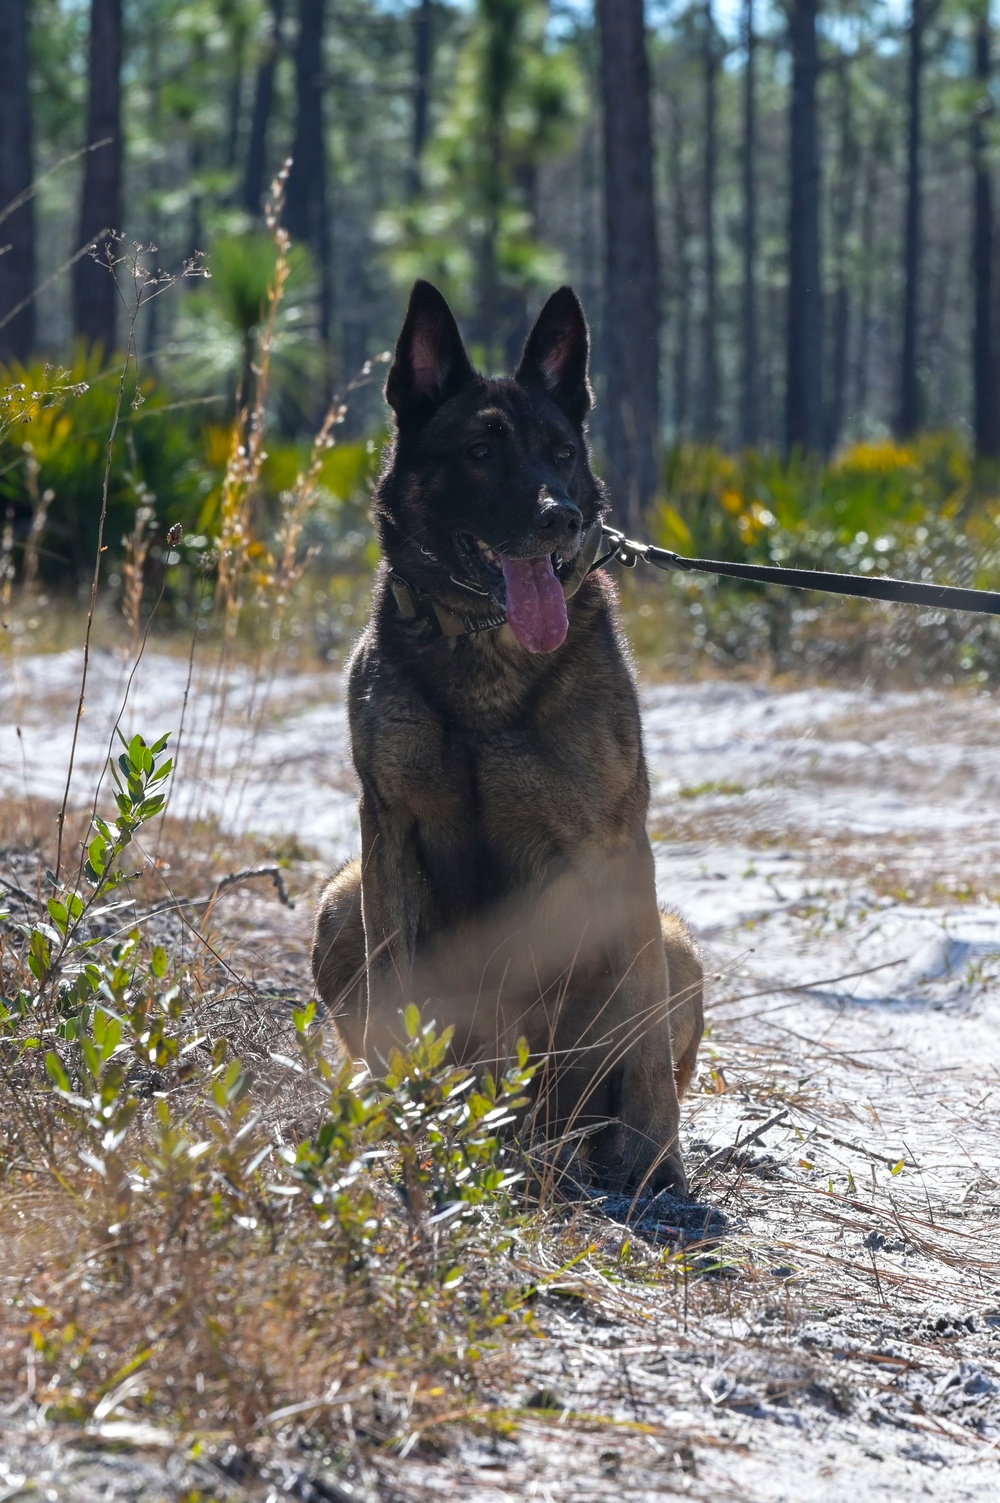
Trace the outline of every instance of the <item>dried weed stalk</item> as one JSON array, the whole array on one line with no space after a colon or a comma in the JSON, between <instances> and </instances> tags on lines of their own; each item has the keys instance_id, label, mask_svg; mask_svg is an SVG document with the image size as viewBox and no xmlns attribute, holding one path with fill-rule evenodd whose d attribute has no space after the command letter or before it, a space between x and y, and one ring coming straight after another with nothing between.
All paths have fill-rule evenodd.
<instances>
[{"instance_id":1,"label":"dried weed stalk","mask_svg":"<svg viewBox=\"0 0 1000 1503\"><path fill-rule=\"evenodd\" d=\"M266 223L274 238L277 253L274 272L257 341L257 357L251 368L254 380L252 398L246 390L239 393L240 408L234 426L229 456L222 485L217 563L216 604L222 609L224 638L228 642L235 638L245 603L244 587L253 576L252 565L266 556L266 551L255 537L252 524L258 484L266 454L264 447L267 400L270 388L271 360L276 340L277 319L290 271L290 237L281 223L286 181L292 164L288 158L274 181L265 207Z\"/></svg>"}]
</instances>

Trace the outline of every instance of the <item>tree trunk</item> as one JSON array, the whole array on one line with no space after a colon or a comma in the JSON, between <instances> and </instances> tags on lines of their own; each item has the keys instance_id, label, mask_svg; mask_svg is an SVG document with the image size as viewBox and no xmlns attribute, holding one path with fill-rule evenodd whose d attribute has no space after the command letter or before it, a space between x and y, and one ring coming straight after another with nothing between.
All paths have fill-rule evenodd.
<instances>
[{"instance_id":1,"label":"tree trunk","mask_svg":"<svg viewBox=\"0 0 1000 1503\"><path fill-rule=\"evenodd\" d=\"M993 264L994 254L994 230L990 170L985 141L984 120L990 107L991 41L988 12L985 7L977 19L975 42L975 79L978 86L972 128L973 192L973 233L972 266L974 287L973 362L974 396L974 434L977 459L1000 460L1000 396L994 336Z\"/></svg>"},{"instance_id":2,"label":"tree trunk","mask_svg":"<svg viewBox=\"0 0 1000 1503\"><path fill-rule=\"evenodd\" d=\"M922 90L927 0L911 0L908 59L908 107L906 197L903 270L904 285L899 400L897 432L900 437L908 437L917 430L921 417L918 363L919 285L923 250L922 237Z\"/></svg>"},{"instance_id":3,"label":"tree trunk","mask_svg":"<svg viewBox=\"0 0 1000 1503\"><path fill-rule=\"evenodd\" d=\"M122 172L121 75L123 44L122 0L91 0L88 74L87 145L95 148L86 154L80 218L80 243L96 242L100 246L109 232L122 229ZM75 264L73 283L73 327L77 337L110 353L115 343L118 296L113 274L86 255Z\"/></svg>"},{"instance_id":4,"label":"tree trunk","mask_svg":"<svg viewBox=\"0 0 1000 1503\"><path fill-rule=\"evenodd\" d=\"M239 152L240 129L243 111L244 76L247 35L247 27L242 17L238 14L233 24L232 45L232 71L227 109L225 164L229 171L235 169Z\"/></svg>"},{"instance_id":5,"label":"tree trunk","mask_svg":"<svg viewBox=\"0 0 1000 1503\"><path fill-rule=\"evenodd\" d=\"M839 145L836 183L832 194L831 223L833 241L834 301L831 335L830 364L832 378L826 422L826 451L831 452L840 440L845 420L848 361L852 309L847 260L849 236L854 215L858 156L853 117L850 66L845 58L839 67Z\"/></svg>"},{"instance_id":6,"label":"tree trunk","mask_svg":"<svg viewBox=\"0 0 1000 1503\"><path fill-rule=\"evenodd\" d=\"M674 313L674 425L677 437L686 437L690 414L690 316L692 292L692 278L690 240L690 223L684 169L684 110L677 91L669 91L668 96L669 122L669 140L673 197L674 274L676 290Z\"/></svg>"},{"instance_id":7,"label":"tree trunk","mask_svg":"<svg viewBox=\"0 0 1000 1503\"><path fill-rule=\"evenodd\" d=\"M703 17L704 51L703 57L705 101L703 177L703 216L705 259L705 300L703 313L701 397L698 428L701 439L710 442L718 437L719 398L717 238L715 213L717 162L717 90L719 58L711 0L706 0Z\"/></svg>"},{"instance_id":8,"label":"tree trunk","mask_svg":"<svg viewBox=\"0 0 1000 1503\"><path fill-rule=\"evenodd\" d=\"M634 528L658 491L660 445L659 404L660 329L649 71L646 49L643 0L597 0L604 147L606 428L606 468L617 519L625 528Z\"/></svg>"},{"instance_id":9,"label":"tree trunk","mask_svg":"<svg viewBox=\"0 0 1000 1503\"><path fill-rule=\"evenodd\" d=\"M248 140L243 189L243 208L254 220L260 215L267 167L267 136L273 100L275 74L281 51L281 27L284 15L285 0L271 0L271 35L257 69Z\"/></svg>"},{"instance_id":10,"label":"tree trunk","mask_svg":"<svg viewBox=\"0 0 1000 1503\"><path fill-rule=\"evenodd\" d=\"M755 165L756 147L756 96L755 87L756 37L754 31L753 0L745 0L744 21L745 68L744 72L742 177L743 199L742 271L743 275L741 321L741 389L739 419L740 442L744 448L753 448L759 441L758 365L756 265L757 249L757 214Z\"/></svg>"},{"instance_id":11,"label":"tree trunk","mask_svg":"<svg viewBox=\"0 0 1000 1503\"><path fill-rule=\"evenodd\" d=\"M324 95L325 91L324 42L325 0L299 0L299 28L295 56L297 106L291 168L287 182L285 222L291 236L309 245L316 256L320 278L320 334L324 344L329 344L332 317L331 254L327 202L326 150L324 124Z\"/></svg>"},{"instance_id":12,"label":"tree trunk","mask_svg":"<svg viewBox=\"0 0 1000 1503\"><path fill-rule=\"evenodd\" d=\"M878 168L878 140L869 143L869 157L862 204L860 233L864 254L862 260L855 384L855 409L861 421L867 427L870 378L870 354L872 321L873 269L876 257L876 208L880 183Z\"/></svg>"},{"instance_id":13,"label":"tree trunk","mask_svg":"<svg viewBox=\"0 0 1000 1503\"><path fill-rule=\"evenodd\" d=\"M0 209L4 209L18 197L29 192L33 179L33 154L29 54L29 0L5 0L0 6ZM34 293L36 277L35 200L30 196L0 224L0 247L9 246L0 257L0 319L19 309L0 330L0 360L27 362L31 356L35 335Z\"/></svg>"},{"instance_id":14,"label":"tree trunk","mask_svg":"<svg viewBox=\"0 0 1000 1503\"><path fill-rule=\"evenodd\" d=\"M789 452L796 448L820 453L823 443L822 387L822 301L820 277L820 177L817 112L818 48L816 27L818 0L792 0L789 16L789 39L792 55L792 81L790 123L790 178L786 390L786 447Z\"/></svg>"},{"instance_id":15,"label":"tree trunk","mask_svg":"<svg viewBox=\"0 0 1000 1503\"><path fill-rule=\"evenodd\" d=\"M423 187L422 171L423 157L429 135L429 112L433 57L432 0L418 0L413 13L413 62L414 68L410 179L410 191L413 196L419 194Z\"/></svg>"},{"instance_id":16,"label":"tree trunk","mask_svg":"<svg viewBox=\"0 0 1000 1503\"><path fill-rule=\"evenodd\" d=\"M479 192L482 227L477 254L477 330L488 368L504 359L505 324L499 260L502 217L510 186L508 175L509 104L516 75L524 12L524 4L510 4L503 0L480 0L478 11L483 34L482 66L477 79L483 124L483 153Z\"/></svg>"}]
</instances>

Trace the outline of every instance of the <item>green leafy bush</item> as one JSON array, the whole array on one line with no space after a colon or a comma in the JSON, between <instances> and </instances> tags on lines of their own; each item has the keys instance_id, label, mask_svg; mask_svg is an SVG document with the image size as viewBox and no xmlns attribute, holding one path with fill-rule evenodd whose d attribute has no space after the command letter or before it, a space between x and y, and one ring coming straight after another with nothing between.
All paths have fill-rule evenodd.
<instances>
[{"instance_id":1,"label":"green leafy bush","mask_svg":"<svg viewBox=\"0 0 1000 1503\"><path fill-rule=\"evenodd\" d=\"M653 540L686 555L876 575L880 574L995 589L1000 583L1000 497L978 483L966 445L954 434L930 434L903 446L888 440L854 445L828 464L797 454L787 460L774 453L752 452L736 457L710 447L679 445L667 455L664 472L665 497L649 519ZM897 608L893 614L879 616L880 607L861 601L840 601L792 589L680 575L676 592L696 642L724 662L769 658L779 666L878 671L904 666L911 677L992 677L1000 673L1000 630L990 618ZM639 619L639 636L655 653L654 633ZM875 619L898 625L873 635L866 628ZM641 606L655 616L663 607Z\"/></svg>"},{"instance_id":2,"label":"green leafy bush","mask_svg":"<svg viewBox=\"0 0 1000 1503\"><path fill-rule=\"evenodd\" d=\"M104 364L99 353L80 351L68 370L60 373L61 398L57 403L37 402L0 440L0 504L13 505L18 532L26 532L42 497L46 497L47 517L39 570L46 579L72 581L93 571L110 432L116 404L120 367ZM152 504L162 531L175 522L192 527L202 501L206 466L201 435L202 410L176 406L169 390L147 377L137 378L133 366L128 373L112 461L105 540L113 556L120 551L123 537L132 531L138 506ZM26 368L15 366L0 370L0 388L24 387L41 393L51 386L52 374L41 362Z\"/></svg>"}]
</instances>

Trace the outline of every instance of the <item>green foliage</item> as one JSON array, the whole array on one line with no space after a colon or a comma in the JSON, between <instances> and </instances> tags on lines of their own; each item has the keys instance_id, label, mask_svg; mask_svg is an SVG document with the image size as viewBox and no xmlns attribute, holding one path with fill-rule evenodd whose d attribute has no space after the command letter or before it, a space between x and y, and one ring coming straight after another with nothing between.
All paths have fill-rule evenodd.
<instances>
[{"instance_id":1,"label":"green foliage","mask_svg":"<svg viewBox=\"0 0 1000 1503\"><path fill-rule=\"evenodd\" d=\"M562 275L561 256L538 238L533 197L538 169L544 160L571 146L583 110L582 83L572 51L547 37L548 7L537 0L479 0L474 24L457 60L454 92L427 159L423 195L384 214L377 228L399 282L406 286L418 275L435 280L461 311L469 312L478 301L482 338L489 346L478 353L488 363L501 358L506 339L520 334L519 319L525 298L549 291Z\"/></svg>"},{"instance_id":2,"label":"green foliage","mask_svg":"<svg viewBox=\"0 0 1000 1503\"><path fill-rule=\"evenodd\" d=\"M323 1226L337 1230L345 1240L345 1253L355 1267L363 1268L385 1235L384 1214L380 1216L370 1174L381 1163L394 1179L425 1273L430 1271L447 1287L457 1286L462 1276L455 1254L487 1203L503 1202L505 1192L523 1176L503 1165L506 1151L499 1134L512 1123L534 1073L524 1041L519 1042L516 1060L498 1082L488 1073L481 1080L449 1058L452 1029L437 1034L432 1023L423 1024L417 1007L410 1005L404 1018L409 1044L393 1052L386 1075L380 1082L355 1072L349 1060L335 1068L323 1052L312 1006L294 1013L301 1063L279 1057L281 1062L320 1078L330 1091L323 1120L315 1136L279 1152L289 1181L302 1187Z\"/></svg>"},{"instance_id":3,"label":"green foliage","mask_svg":"<svg viewBox=\"0 0 1000 1503\"><path fill-rule=\"evenodd\" d=\"M300 1200L344 1264L369 1274L405 1226L409 1274L444 1290L458 1287L464 1274L459 1255L486 1219L493 1249L506 1240L491 1225L521 1175L510 1166L502 1133L512 1124L534 1073L523 1039L504 1076L477 1078L450 1058L451 1029L439 1034L411 1005L403 1018L408 1043L393 1052L383 1080L330 1057L313 1003L294 1012L296 1058L273 1052L274 1063L299 1074L321 1103L308 1135L276 1144L265 1126L265 1100L223 1036L211 1038L196 1010L192 978L138 920L119 938L107 921L122 909L107 900L129 879L120 862L139 832L163 811L171 767L165 735L152 744L135 734L111 764L118 812L113 824L96 816L78 886L59 886L47 905L47 919L23 927L22 985L0 1005L0 1045L24 1062L40 1056L58 1119L67 1127L74 1158L96 1177L117 1231L139 1207L160 1204L170 1219L206 1216L209 1227L270 1223ZM54 1161L51 1168L64 1180L71 1169Z\"/></svg>"},{"instance_id":4,"label":"green foliage","mask_svg":"<svg viewBox=\"0 0 1000 1503\"><path fill-rule=\"evenodd\" d=\"M994 531L1000 512L1000 496L978 493L968 451L954 434L926 435L905 446L888 441L854 444L829 465L796 453L789 461L770 451L731 456L715 448L680 444L668 454L664 474L666 498L652 519L657 540L691 555L817 567L865 573L898 573L915 568L919 578L928 567L943 584L956 575L965 583L987 584L999 568ZM973 549L978 556L970 577Z\"/></svg>"},{"instance_id":5,"label":"green foliage","mask_svg":"<svg viewBox=\"0 0 1000 1503\"><path fill-rule=\"evenodd\" d=\"M25 417L0 436L0 502L27 520L37 506L39 497L51 492L40 568L43 577L75 577L92 569L97 542L103 483L120 370L104 365L100 352L78 352L69 369L58 373L58 383L44 362L0 370L0 389L49 393L49 399L34 403ZM198 417L174 404L168 391L147 377L137 378L133 369L129 372L113 455L105 540L115 551L133 527L138 506L154 504L163 530L176 521L190 527L196 518L203 461Z\"/></svg>"},{"instance_id":6,"label":"green foliage","mask_svg":"<svg viewBox=\"0 0 1000 1503\"><path fill-rule=\"evenodd\" d=\"M0 998L0 1024L12 1025L19 1016L56 1021L56 1035L67 1041L82 1039L83 1030L92 1025L95 1007L110 1003L117 1008L126 1005L132 984L133 957L139 934L133 933L121 944L86 932L97 921L103 921L114 909L106 902L130 878L119 862L138 832L162 812L166 801L165 787L173 762L165 753L169 732L150 746L138 733L127 742L118 734L125 751L110 763L118 812L113 825L95 814L92 835L80 871L80 887L61 885L51 873L49 879L57 894L46 901L48 920L24 927L27 969L36 984L12 998ZM165 975L163 953L154 950L151 975ZM93 1080L97 1078L89 1060L84 1060Z\"/></svg>"},{"instance_id":7,"label":"green foliage","mask_svg":"<svg viewBox=\"0 0 1000 1503\"><path fill-rule=\"evenodd\" d=\"M256 339L275 274L277 252L273 235L261 233L216 236L209 255L210 278L189 293L183 304L176 338L165 363L172 383L182 392L207 396L222 392L236 393L243 404L252 399ZM270 385L278 411L293 430L301 412L313 416L317 388L322 386L323 354L316 333L313 300L315 277L308 249L296 245L289 250L289 271L276 321Z\"/></svg>"},{"instance_id":8,"label":"green foliage","mask_svg":"<svg viewBox=\"0 0 1000 1503\"><path fill-rule=\"evenodd\" d=\"M1000 551L997 546L1000 495L982 485L965 444L953 433L925 435L904 446L888 440L851 445L829 464L797 454L786 460L770 450L733 456L711 446L679 445L668 454L664 468L665 496L650 519L653 540L687 555L927 580L995 589L1000 583ZM763 649L782 659L788 656L795 620L816 614L815 599L797 591L739 582L684 578L679 588L698 619L696 634L740 658ZM916 653L933 672L992 674L1000 667L1000 645L993 622L949 616ZM839 610L857 621L867 620L873 608L858 602L839 607L827 601L827 617ZM912 646L906 640L895 645L896 656L910 656Z\"/></svg>"}]
</instances>

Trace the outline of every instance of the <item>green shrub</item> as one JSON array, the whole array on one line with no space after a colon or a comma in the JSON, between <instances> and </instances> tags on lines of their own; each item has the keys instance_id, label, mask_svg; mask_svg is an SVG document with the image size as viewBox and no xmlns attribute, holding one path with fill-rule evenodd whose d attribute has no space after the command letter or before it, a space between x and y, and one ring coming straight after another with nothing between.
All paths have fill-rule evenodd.
<instances>
[{"instance_id":1,"label":"green shrub","mask_svg":"<svg viewBox=\"0 0 1000 1503\"><path fill-rule=\"evenodd\" d=\"M40 556L40 575L50 580L71 580L92 573L97 544L109 434L112 428L121 365L104 364L99 353L79 352L68 370L59 374L63 393L58 403L37 402L0 441L0 504L13 505L19 532L26 532L39 501L46 495L47 519ZM151 504L162 532L175 522L193 527L203 500L205 465L200 429L204 409L178 408L167 390L148 377L138 378L130 367L112 459L105 540L112 558L121 551L122 538L133 530L137 507ZM26 368L15 366L0 370L0 387L24 386L30 391L44 392L52 385L52 373L41 362Z\"/></svg>"}]
</instances>

